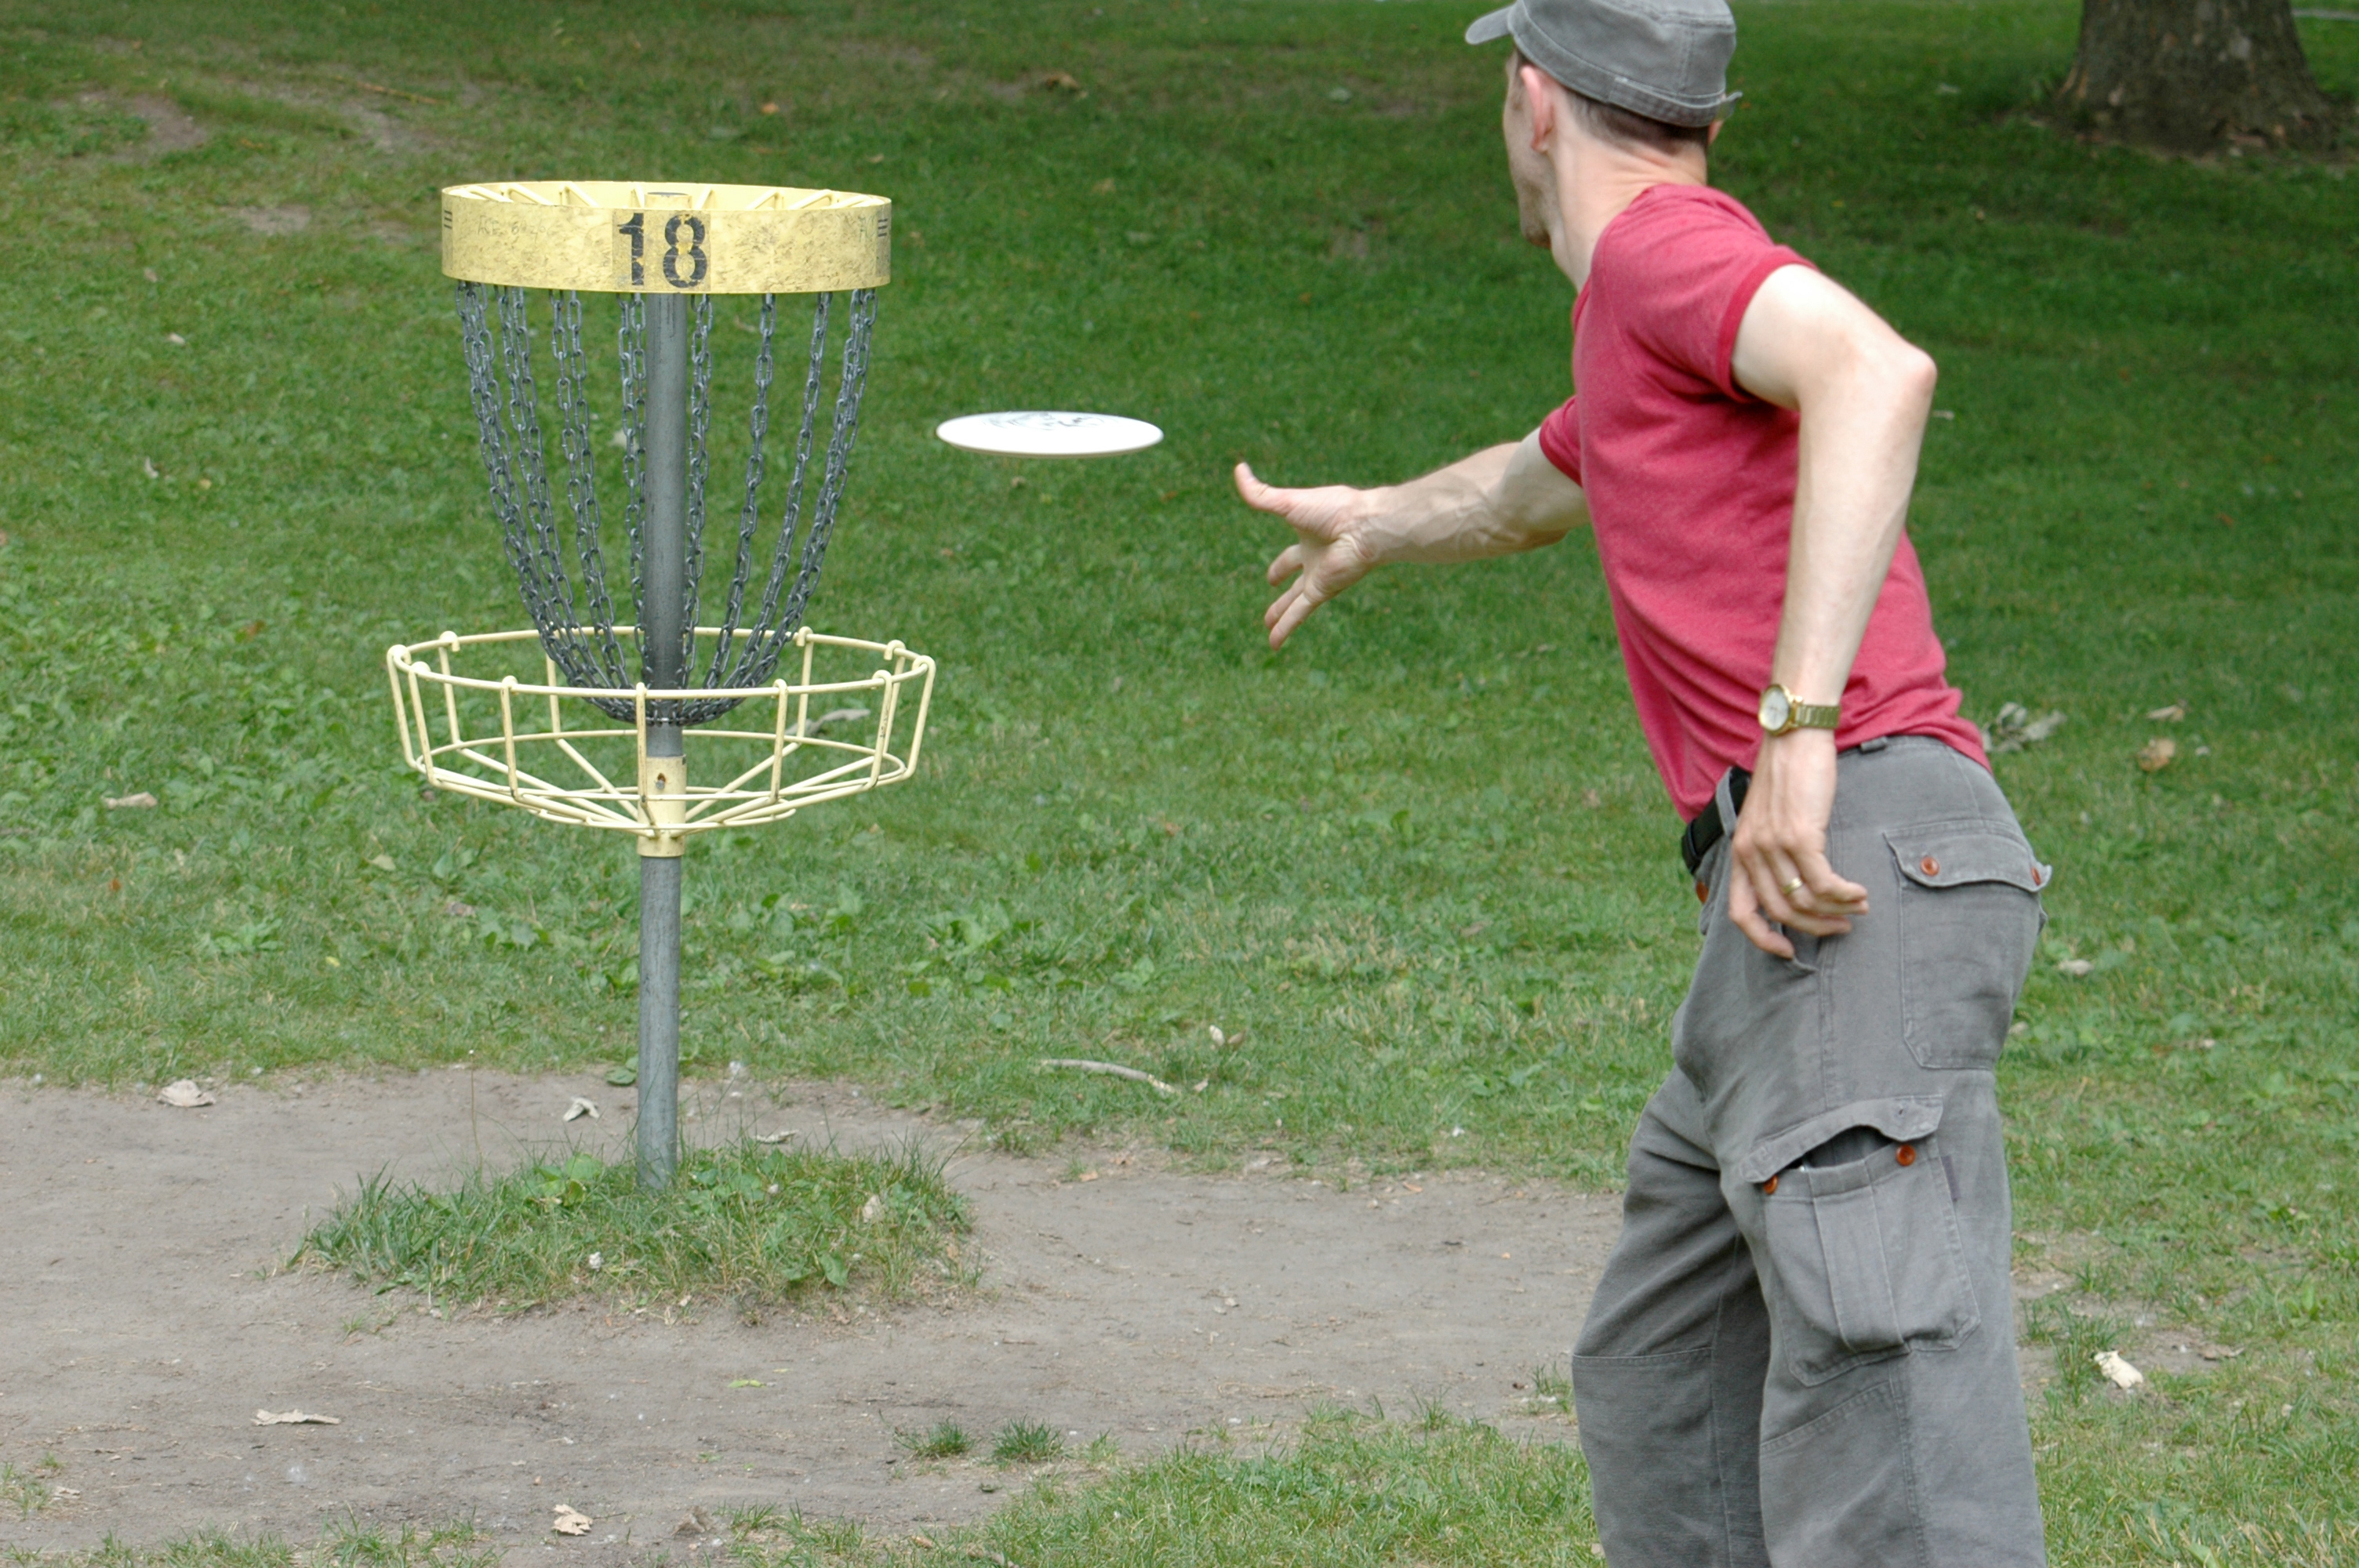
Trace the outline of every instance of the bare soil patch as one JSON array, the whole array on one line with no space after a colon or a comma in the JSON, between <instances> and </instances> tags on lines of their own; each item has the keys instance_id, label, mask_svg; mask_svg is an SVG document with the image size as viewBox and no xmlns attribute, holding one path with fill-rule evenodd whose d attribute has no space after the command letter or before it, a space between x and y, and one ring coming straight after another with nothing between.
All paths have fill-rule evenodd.
<instances>
[{"instance_id":1,"label":"bare soil patch","mask_svg":"<svg viewBox=\"0 0 2359 1568\"><path fill-rule=\"evenodd\" d=\"M310 1540L330 1519L429 1522L472 1516L507 1543L621 1562L658 1542L690 1551L696 1512L765 1501L897 1530L974 1517L1017 1482L985 1463L910 1461L893 1435L951 1419L984 1441L1008 1421L1035 1420L1144 1455L1195 1433L1218 1441L1266 1439L1319 1401L1439 1402L1456 1413L1498 1420L1524 1415L1532 1368L1564 1357L1617 1221L1615 1199L1463 1173L1334 1188L1264 1173L1205 1177L1112 1149L1082 1152L1094 1180L1072 1180L1071 1150L1034 1161L962 1150L950 1162L986 1260L982 1290L891 1310L829 1303L748 1325L723 1301L636 1314L582 1303L516 1315L430 1315L416 1298L281 1267L310 1222L361 1175L382 1169L430 1181L473 1162L477 1136L491 1162L627 1137L629 1094L591 1077L475 1076L472 1124L468 1074L440 1072L268 1089L226 1086L213 1108L175 1110L141 1097L14 1087L0 1102L0 1459L71 1491L25 1519L0 1516L0 1548L90 1548L107 1536L148 1544L204 1526ZM948 1153L963 1131L883 1109L848 1086L742 1090L703 1087L690 1128L721 1137L786 1129L848 1149L915 1135ZM586 1537L549 1535L560 1503L596 1520ZM339 1423L255 1425L255 1412L300 1409ZM574 1095L597 1101L600 1119L560 1122Z\"/></svg>"}]
</instances>

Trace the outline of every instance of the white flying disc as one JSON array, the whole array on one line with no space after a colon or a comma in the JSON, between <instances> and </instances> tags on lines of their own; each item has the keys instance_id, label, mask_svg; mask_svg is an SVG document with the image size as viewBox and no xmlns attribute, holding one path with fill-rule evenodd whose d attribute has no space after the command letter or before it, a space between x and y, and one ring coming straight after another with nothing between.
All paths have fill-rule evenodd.
<instances>
[{"instance_id":1,"label":"white flying disc","mask_svg":"<svg viewBox=\"0 0 2359 1568\"><path fill-rule=\"evenodd\" d=\"M1052 458L1075 458L1116 455L1143 449L1160 442L1164 432L1155 424L1118 416L1070 412L1015 411L966 416L947 420L937 427L936 435L947 444L967 450L998 455Z\"/></svg>"}]
</instances>

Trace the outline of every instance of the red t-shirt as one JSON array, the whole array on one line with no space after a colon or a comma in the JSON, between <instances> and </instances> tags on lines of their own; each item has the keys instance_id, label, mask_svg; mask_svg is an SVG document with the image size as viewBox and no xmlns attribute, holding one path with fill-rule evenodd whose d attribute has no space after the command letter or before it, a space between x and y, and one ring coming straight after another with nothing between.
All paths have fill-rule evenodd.
<instances>
[{"instance_id":1,"label":"red t-shirt","mask_svg":"<svg viewBox=\"0 0 2359 1568\"><path fill-rule=\"evenodd\" d=\"M1585 492L1639 719L1658 766L1683 818L1701 811L1724 769L1752 766L1759 749L1758 695L1768 683L1784 596L1797 469L1797 416L1748 395L1734 383L1730 362L1742 317L1762 282L1780 266L1810 264L1776 243L1738 200L1709 188L1667 185L1647 189L1599 236L1589 277L1573 308L1575 396L1549 416L1538 431L1543 452ZM1948 684L1920 567L1905 534L1872 613L1843 696L1839 747L1900 732L1935 736L1987 766L1976 728L1960 716L1961 695Z\"/></svg>"}]
</instances>

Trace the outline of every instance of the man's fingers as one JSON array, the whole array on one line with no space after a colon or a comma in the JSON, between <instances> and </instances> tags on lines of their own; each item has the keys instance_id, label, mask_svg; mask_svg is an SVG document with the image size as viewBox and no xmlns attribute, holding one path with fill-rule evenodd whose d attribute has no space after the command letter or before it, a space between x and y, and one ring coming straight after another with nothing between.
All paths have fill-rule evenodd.
<instances>
[{"instance_id":1,"label":"man's fingers","mask_svg":"<svg viewBox=\"0 0 2359 1568\"><path fill-rule=\"evenodd\" d=\"M1849 915L1865 912L1865 891L1834 874L1822 854L1815 850L1790 851L1783 845L1756 840L1738 849L1736 873L1731 880L1731 915L1737 918L1739 901L1754 912L1758 926L1738 922L1758 946L1782 957L1792 957L1790 944L1773 945L1761 939L1768 922L1821 937L1847 933L1851 928ZM1803 856L1816 864L1808 866L1797 862Z\"/></svg>"},{"instance_id":2,"label":"man's fingers","mask_svg":"<svg viewBox=\"0 0 2359 1568\"><path fill-rule=\"evenodd\" d=\"M1301 569L1305 564L1304 553L1299 542L1288 546L1273 559L1267 571L1266 579L1272 586L1277 586Z\"/></svg>"},{"instance_id":3,"label":"man's fingers","mask_svg":"<svg viewBox=\"0 0 2359 1568\"><path fill-rule=\"evenodd\" d=\"M1864 914L1867 909L1867 889L1839 875L1822 853L1807 849L1796 856L1798 874L1803 878L1806 885L1799 897L1802 907L1814 914L1850 915Z\"/></svg>"},{"instance_id":4,"label":"man's fingers","mask_svg":"<svg viewBox=\"0 0 2359 1568\"><path fill-rule=\"evenodd\" d=\"M1287 604L1270 629L1269 645L1274 649L1280 647L1295 630L1317 608L1320 601L1306 593L1295 589L1291 594L1291 602Z\"/></svg>"},{"instance_id":5,"label":"man's fingers","mask_svg":"<svg viewBox=\"0 0 2359 1568\"><path fill-rule=\"evenodd\" d=\"M1760 910L1750 881L1742 867L1730 878L1729 914L1732 920L1757 947L1777 957L1789 959L1794 957L1794 950L1789 941L1769 925Z\"/></svg>"},{"instance_id":6,"label":"man's fingers","mask_svg":"<svg viewBox=\"0 0 2359 1568\"><path fill-rule=\"evenodd\" d=\"M1273 629L1300 596L1300 589L1299 584L1284 590L1265 611L1265 627Z\"/></svg>"}]
</instances>

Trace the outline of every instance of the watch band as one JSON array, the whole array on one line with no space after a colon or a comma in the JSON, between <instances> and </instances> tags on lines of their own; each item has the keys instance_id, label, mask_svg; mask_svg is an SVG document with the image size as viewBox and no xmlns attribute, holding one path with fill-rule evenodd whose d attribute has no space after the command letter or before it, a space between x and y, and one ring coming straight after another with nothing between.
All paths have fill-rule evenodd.
<instances>
[{"instance_id":1,"label":"watch band","mask_svg":"<svg viewBox=\"0 0 2359 1568\"><path fill-rule=\"evenodd\" d=\"M1810 705L1797 701L1792 703L1788 729L1814 728L1832 730L1840 727L1841 705Z\"/></svg>"}]
</instances>

